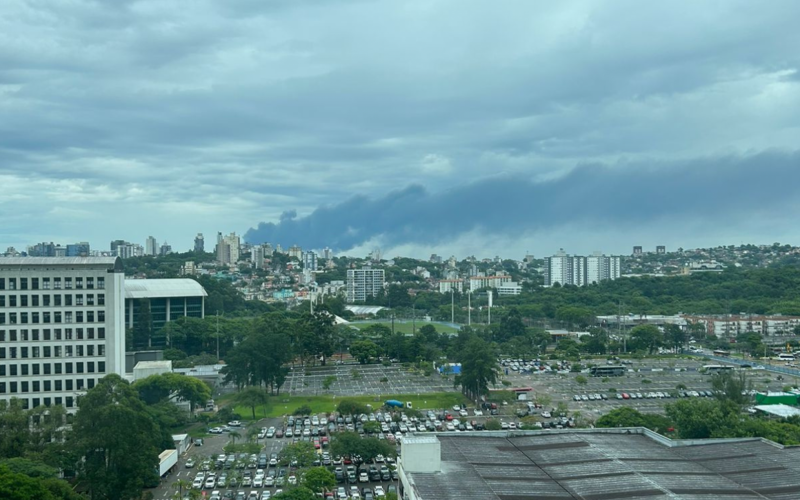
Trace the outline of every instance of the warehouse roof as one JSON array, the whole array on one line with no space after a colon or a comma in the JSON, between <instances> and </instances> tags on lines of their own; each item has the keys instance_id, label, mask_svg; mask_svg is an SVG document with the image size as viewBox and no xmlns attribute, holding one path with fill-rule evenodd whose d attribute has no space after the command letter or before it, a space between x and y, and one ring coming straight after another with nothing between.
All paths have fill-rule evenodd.
<instances>
[{"instance_id":1,"label":"warehouse roof","mask_svg":"<svg viewBox=\"0 0 800 500\"><path fill-rule=\"evenodd\" d=\"M168 297L205 297L207 294L203 287L196 281L192 279L125 279L125 295L126 299L163 298Z\"/></svg>"},{"instance_id":2,"label":"warehouse roof","mask_svg":"<svg viewBox=\"0 0 800 500\"><path fill-rule=\"evenodd\" d=\"M800 416L800 409L788 405L782 404L776 404L772 405L758 405L754 407L757 410L766 413L770 415L775 416L782 418L788 418L794 416Z\"/></svg>"},{"instance_id":3,"label":"warehouse roof","mask_svg":"<svg viewBox=\"0 0 800 500\"><path fill-rule=\"evenodd\" d=\"M441 445L441 472L406 474L420 500L525 500L544 499L625 500L667 499L694 500L718 498L733 499L800 499L800 450L783 447L762 439L672 441L642 429L605 429L580 432L570 431L476 434L438 435Z\"/></svg>"}]
</instances>

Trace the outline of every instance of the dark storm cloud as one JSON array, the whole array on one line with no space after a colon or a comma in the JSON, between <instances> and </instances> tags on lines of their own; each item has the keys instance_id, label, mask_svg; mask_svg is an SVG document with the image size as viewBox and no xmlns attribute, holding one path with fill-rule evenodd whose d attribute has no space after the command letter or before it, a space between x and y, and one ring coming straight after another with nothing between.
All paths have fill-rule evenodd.
<instances>
[{"instance_id":1,"label":"dark storm cloud","mask_svg":"<svg viewBox=\"0 0 800 500\"><path fill-rule=\"evenodd\" d=\"M708 218L732 223L743 213L762 211L773 213L794 201L800 181L800 153L769 152L747 157L731 157L697 160L653 167L634 165L613 167L601 165L584 165L555 180L536 182L523 178L507 176L483 180L438 193L431 193L421 186L413 185L377 198L356 196L334 205L319 207L307 216L298 218L295 211L283 213L279 223L262 223L246 232L245 238L252 243L294 244L314 248L330 246L337 250L348 250L378 237L391 246L412 243L435 243L456 238L475 229L480 229L488 235L510 235L550 228L568 223L605 224L612 220L614 225L641 224L660 219L675 222L683 218Z\"/></svg>"}]
</instances>

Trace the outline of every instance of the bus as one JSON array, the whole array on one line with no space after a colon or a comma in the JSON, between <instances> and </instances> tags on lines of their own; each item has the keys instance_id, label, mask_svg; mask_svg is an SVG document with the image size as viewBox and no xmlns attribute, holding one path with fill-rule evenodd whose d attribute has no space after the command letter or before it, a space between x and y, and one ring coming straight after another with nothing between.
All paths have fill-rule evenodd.
<instances>
[{"instance_id":1,"label":"bus","mask_svg":"<svg viewBox=\"0 0 800 500\"><path fill-rule=\"evenodd\" d=\"M721 365L704 365L702 369L704 373L715 373L731 371L735 368L733 366Z\"/></svg>"},{"instance_id":2,"label":"bus","mask_svg":"<svg viewBox=\"0 0 800 500\"><path fill-rule=\"evenodd\" d=\"M620 376L624 375L627 371L627 368L624 366L597 366L591 368L590 372L592 376L597 377Z\"/></svg>"},{"instance_id":3,"label":"bus","mask_svg":"<svg viewBox=\"0 0 800 500\"><path fill-rule=\"evenodd\" d=\"M797 358L791 353L782 353L778 355L778 359L782 361L793 361Z\"/></svg>"},{"instance_id":4,"label":"bus","mask_svg":"<svg viewBox=\"0 0 800 500\"><path fill-rule=\"evenodd\" d=\"M730 357L730 351L722 350L714 350L713 353L716 356L726 357Z\"/></svg>"}]
</instances>

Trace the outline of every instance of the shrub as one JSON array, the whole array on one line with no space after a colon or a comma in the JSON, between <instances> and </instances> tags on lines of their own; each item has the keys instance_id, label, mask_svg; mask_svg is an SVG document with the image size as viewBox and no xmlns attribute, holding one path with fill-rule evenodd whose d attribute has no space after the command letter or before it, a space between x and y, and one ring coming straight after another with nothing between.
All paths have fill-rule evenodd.
<instances>
[{"instance_id":1,"label":"shrub","mask_svg":"<svg viewBox=\"0 0 800 500\"><path fill-rule=\"evenodd\" d=\"M485 426L486 430L501 430L501 424L499 420L495 419L489 419L485 422Z\"/></svg>"},{"instance_id":2,"label":"shrub","mask_svg":"<svg viewBox=\"0 0 800 500\"><path fill-rule=\"evenodd\" d=\"M650 384L653 382L649 379L642 379L641 383L642 382L644 384Z\"/></svg>"},{"instance_id":3,"label":"shrub","mask_svg":"<svg viewBox=\"0 0 800 500\"><path fill-rule=\"evenodd\" d=\"M608 391L610 393L616 393L617 391L617 389L615 388L609 388Z\"/></svg>"},{"instance_id":4,"label":"shrub","mask_svg":"<svg viewBox=\"0 0 800 500\"><path fill-rule=\"evenodd\" d=\"M293 412L293 415L298 416L310 415L313 411L311 407L307 405L303 405L299 407Z\"/></svg>"},{"instance_id":5,"label":"shrub","mask_svg":"<svg viewBox=\"0 0 800 500\"><path fill-rule=\"evenodd\" d=\"M602 378L601 382L605 383L609 382L609 378L607 377L603 377L605 378Z\"/></svg>"},{"instance_id":6,"label":"shrub","mask_svg":"<svg viewBox=\"0 0 800 500\"><path fill-rule=\"evenodd\" d=\"M588 379L584 376L583 375L579 375L575 377L575 381L579 384L584 385L588 383Z\"/></svg>"},{"instance_id":7,"label":"shrub","mask_svg":"<svg viewBox=\"0 0 800 500\"><path fill-rule=\"evenodd\" d=\"M381 383L386 383L388 382L388 378L384 376L380 380Z\"/></svg>"},{"instance_id":8,"label":"shrub","mask_svg":"<svg viewBox=\"0 0 800 500\"><path fill-rule=\"evenodd\" d=\"M507 380L503 380L502 379L501 384L506 387L509 387L513 384L509 381Z\"/></svg>"}]
</instances>

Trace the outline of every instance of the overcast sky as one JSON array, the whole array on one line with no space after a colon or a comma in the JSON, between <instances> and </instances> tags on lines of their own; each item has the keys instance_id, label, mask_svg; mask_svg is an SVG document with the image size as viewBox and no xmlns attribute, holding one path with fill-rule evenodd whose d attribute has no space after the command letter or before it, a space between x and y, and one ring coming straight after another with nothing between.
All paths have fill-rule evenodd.
<instances>
[{"instance_id":1,"label":"overcast sky","mask_svg":"<svg viewBox=\"0 0 800 500\"><path fill-rule=\"evenodd\" d=\"M686 247L781 241L800 245L800 28L800 1L685 1L416 1L272 0L178 1L3 1L0 24L0 251L48 240L64 244L88 239L95 249L106 249L113 238L143 243L149 234L187 251L196 232L203 232L210 250L219 231L246 234L249 241L334 249L358 255L380 246L387 256L400 254L427 257L430 253L521 258L527 251L542 257L562 247L570 253L630 253L632 245Z\"/></svg>"}]
</instances>

